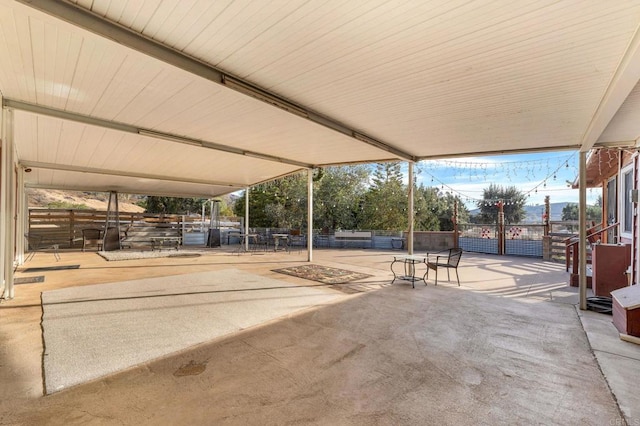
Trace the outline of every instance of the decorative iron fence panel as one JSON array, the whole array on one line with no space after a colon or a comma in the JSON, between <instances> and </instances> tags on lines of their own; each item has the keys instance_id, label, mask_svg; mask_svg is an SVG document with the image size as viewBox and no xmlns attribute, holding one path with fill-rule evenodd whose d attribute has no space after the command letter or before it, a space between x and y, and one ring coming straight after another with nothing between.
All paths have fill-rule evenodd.
<instances>
[{"instance_id":1,"label":"decorative iron fence panel","mask_svg":"<svg viewBox=\"0 0 640 426\"><path fill-rule=\"evenodd\" d=\"M543 247L544 225L507 225L504 229L504 254L508 255L538 257L543 257ZM492 224L460 224L459 227L460 234L459 245L464 251L492 254L500 254L499 241L500 241L499 226Z\"/></svg>"},{"instance_id":2,"label":"decorative iron fence panel","mask_svg":"<svg viewBox=\"0 0 640 426\"><path fill-rule=\"evenodd\" d=\"M519 256L543 257L543 247L544 225L510 225L505 227L505 254Z\"/></svg>"},{"instance_id":3,"label":"decorative iron fence panel","mask_svg":"<svg viewBox=\"0 0 640 426\"><path fill-rule=\"evenodd\" d=\"M460 224L459 227L460 234L459 241L459 245L463 250L472 252L494 254L498 254L498 229L497 225L465 224Z\"/></svg>"},{"instance_id":4,"label":"decorative iron fence panel","mask_svg":"<svg viewBox=\"0 0 640 426\"><path fill-rule=\"evenodd\" d=\"M529 240L505 240L505 254L508 255L518 256L539 257L543 257L543 245L542 240L537 241Z\"/></svg>"}]
</instances>

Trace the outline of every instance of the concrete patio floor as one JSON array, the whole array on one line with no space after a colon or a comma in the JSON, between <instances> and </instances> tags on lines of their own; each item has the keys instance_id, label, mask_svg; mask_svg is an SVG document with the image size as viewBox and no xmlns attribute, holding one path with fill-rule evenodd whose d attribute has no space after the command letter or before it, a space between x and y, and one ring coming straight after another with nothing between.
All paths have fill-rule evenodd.
<instances>
[{"instance_id":1,"label":"concrete patio floor","mask_svg":"<svg viewBox=\"0 0 640 426\"><path fill-rule=\"evenodd\" d=\"M95 253L65 252L56 264L52 254L41 253L17 271L17 276L45 275L44 282L16 286L16 299L0 303L0 425L81 424L557 424L640 424L640 396L633 387L640 382L640 346L620 340L609 316L576 310L577 290L568 286L564 265L531 259L465 253L459 269L461 286L441 279L438 286L397 282L391 285L390 261L399 251L315 249L314 263L366 273L373 277L334 290L342 295L335 303L310 309L253 327L104 378L43 397L42 368L43 350L40 295L44 291L68 287L235 268L269 278L304 285L312 282L276 273L272 269L305 263L306 252L231 255L226 246L205 252L200 257L168 258L107 262ZM80 268L27 274L24 267L45 267L80 264Z\"/></svg>"}]
</instances>

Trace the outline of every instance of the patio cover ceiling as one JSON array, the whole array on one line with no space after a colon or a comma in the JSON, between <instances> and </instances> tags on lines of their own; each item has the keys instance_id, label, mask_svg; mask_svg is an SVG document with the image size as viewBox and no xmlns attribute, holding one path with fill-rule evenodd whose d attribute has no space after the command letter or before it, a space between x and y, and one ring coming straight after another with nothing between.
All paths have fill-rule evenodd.
<instances>
[{"instance_id":1,"label":"patio cover ceiling","mask_svg":"<svg viewBox=\"0 0 640 426\"><path fill-rule=\"evenodd\" d=\"M224 194L306 168L343 164L541 150L570 149L590 150L593 146L637 145L640 134L640 34L640 1L457 1L402 2L374 0L350 1L165 1L83 0L68 2L44 0L0 1L0 89L20 164L33 171L25 175L26 185L34 187L208 197Z\"/></svg>"}]
</instances>

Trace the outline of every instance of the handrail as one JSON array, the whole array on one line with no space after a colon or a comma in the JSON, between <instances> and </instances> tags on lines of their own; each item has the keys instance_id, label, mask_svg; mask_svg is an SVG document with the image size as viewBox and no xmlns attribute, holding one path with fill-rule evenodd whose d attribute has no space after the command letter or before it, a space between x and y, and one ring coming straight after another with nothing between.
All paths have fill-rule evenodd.
<instances>
[{"instance_id":1,"label":"handrail","mask_svg":"<svg viewBox=\"0 0 640 426\"><path fill-rule=\"evenodd\" d=\"M619 221L615 223L608 226L590 234L586 236L587 241L589 238L597 235L619 225ZM568 247L576 244L580 241L574 241L570 243L568 242L573 238L574 238L579 235L574 235L570 237L563 240L567 246Z\"/></svg>"}]
</instances>

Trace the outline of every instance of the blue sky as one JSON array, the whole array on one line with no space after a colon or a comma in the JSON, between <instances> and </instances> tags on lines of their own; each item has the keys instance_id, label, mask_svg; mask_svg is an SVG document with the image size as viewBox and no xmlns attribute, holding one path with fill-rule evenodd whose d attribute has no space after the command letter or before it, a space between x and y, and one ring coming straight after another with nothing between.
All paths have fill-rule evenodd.
<instances>
[{"instance_id":1,"label":"blue sky","mask_svg":"<svg viewBox=\"0 0 640 426\"><path fill-rule=\"evenodd\" d=\"M469 209L476 209L476 200L482 199L482 191L492 183L504 186L514 186L524 193L528 194L528 205L543 205L545 195L550 195L550 202L578 202L578 190L569 188L567 181L573 182L578 175L578 160L579 156L577 151L560 151L556 152L478 157L468 157L445 160L421 161L414 169L418 184L429 186L435 186L461 197ZM593 204L601 191L597 189L587 189L587 204Z\"/></svg>"}]
</instances>

